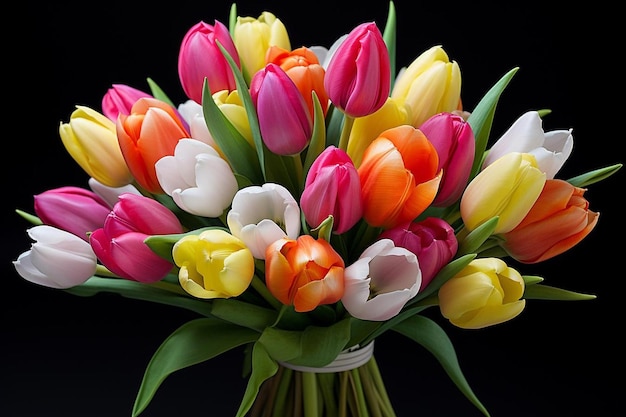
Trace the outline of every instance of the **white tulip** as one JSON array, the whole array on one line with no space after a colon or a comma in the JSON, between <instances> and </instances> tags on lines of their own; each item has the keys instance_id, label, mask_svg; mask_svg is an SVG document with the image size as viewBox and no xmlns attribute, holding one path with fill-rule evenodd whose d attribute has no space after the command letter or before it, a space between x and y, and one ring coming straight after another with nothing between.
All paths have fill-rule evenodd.
<instances>
[{"instance_id":1,"label":"white tulip","mask_svg":"<svg viewBox=\"0 0 626 417\"><path fill-rule=\"evenodd\" d=\"M97 265L97 258L89 243L73 234L47 225L38 225L27 230L29 236L36 241L32 245L30 250L23 253L13 263L18 274L27 280L36 284L58 289L66 289L82 284L95 274Z\"/></svg>"}]
</instances>

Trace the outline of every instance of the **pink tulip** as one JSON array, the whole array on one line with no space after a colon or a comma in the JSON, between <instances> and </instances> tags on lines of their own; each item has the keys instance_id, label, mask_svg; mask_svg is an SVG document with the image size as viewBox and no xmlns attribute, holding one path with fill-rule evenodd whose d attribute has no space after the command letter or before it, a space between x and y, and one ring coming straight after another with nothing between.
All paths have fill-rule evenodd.
<instances>
[{"instance_id":1,"label":"pink tulip","mask_svg":"<svg viewBox=\"0 0 626 417\"><path fill-rule=\"evenodd\" d=\"M375 23L362 23L352 30L333 55L327 67L324 82L325 88L332 103L346 114L352 117L362 117L375 112L385 104L390 92L390 60L387 48L381 33Z\"/></svg>"},{"instance_id":2,"label":"pink tulip","mask_svg":"<svg viewBox=\"0 0 626 417\"><path fill-rule=\"evenodd\" d=\"M461 116L447 112L443 112L430 117L419 128L434 146L439 156L439 170L443 169L443 174L438 192L432 204L436 207L447 207L456 202L461 196L467 184L474 159L475 147L475 138L470 125Z\"/></svg>"},{"instance_id":3,"label":"pink tulip","mask_svg":"<svg viewBox=\"0 0 626 417\"><path fill-rule=\"evenodd\" d=\"M123 278L146 283L158 282L172 270L173 264L157 255L143 241L151 235L179 234L183 232L183 227L171 211L153 199L146 197L129 193L120 195L118 202L105 220L103 227L94 231L90 238L91 246L99 260L111 271Z\"/></svg>"},{"instance_id":4,"label":"pink tulip","mask_svg":"<svg viewBox=\"0 0 626 417\"><path fill-rule=\"evenodd\" d=\"M294 155L300 153L308 144L311 137L313 124L306 102L295 84L280 66L270 63L256 73L250 83L250 94L257 111L261 135L265 144L271 152L280 155Z\"/></svg>"},{"instance_id":5,"label":"pink tulip","mask_svg":"<svg viewBox=\"0 0 626 417\"><path fill-rule=\"evenodd\" d=\"M69 232L88 242L88 233L102 227L110 211L108 204L94 192L78 187L67 186L49 190L34 196L34 209L36 214L44 224L50 225Z\"/></svg>"},{"instance_id":6,"label":"pink tulip","mask_svg":"<svg viewBox=\"0 0 626 417\"><path fill-rule=\"evenodd\" d=\"M300 202L302 210L308 223L314 227L318 227L330 214L334 217L333 230L337 233L343 233L356 224L361 217L363 212L360 183L358 173L352 161L346 152L333 146L329 146L321 153L311 166L306 178L305 187Z\"/></svg>"},{"instance_id":7,"label":"pink tulip","mask_svg":"<svg viewBox=\"0 0 626 417\"><path fill-rule=\"evenodd\" d=\"M240 61L236 48L227 27L216 19L214 26L201 21L190 28L184 37L179 51L178 64L179 77L185 94L191 99L201 104L205 77L207 79L209 88L212 94L222 90L232 91L236 89L236 85L234 75L228 62L218 46L219 41L240 69Z\"/></svg>"},{"instance_id":8,"label":"pink tulip","mask_svg":"<svg viewBox=\"0 0 626 417\"><path fill-rule=\"evenodd\" d=\"M422 221L405 224L383 231L378 238L387 238L392 240L396 246L403 247L409 250L417 256L422 274L422 279L420 291L426 287L443 267L451 261L457 252L458 244L453 228L447 222L440 218L434 217L428 217Z\"/></svg>"},{"instance_id":9,"label":"pink tulip","mask_svg":"<svg viewBox=\"0 0 626 417\"><path fill-rule=\"evenodd\" d=\"M106 117L115 122L117 119L119 114L123 114L127 115L131 113L132 105L139 99L143 97L152 97L151 95L135 88L122 84L113 84L111 88L109 88L103 97L102 102L102 112Z\"/></svg>"}]
</instances>

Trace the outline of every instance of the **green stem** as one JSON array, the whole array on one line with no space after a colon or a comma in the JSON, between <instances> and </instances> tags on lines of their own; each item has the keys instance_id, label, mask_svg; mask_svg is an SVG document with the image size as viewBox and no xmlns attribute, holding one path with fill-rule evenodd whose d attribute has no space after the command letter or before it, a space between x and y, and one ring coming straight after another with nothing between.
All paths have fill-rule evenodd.
<instances>
[{"instance_id":1,"label":"green stem","mask_svg":"<svg viewBox=\"0 0 626 417\"><path fill-rule=\"evenodd\" d=\"M384 409L384 415L387 417L397 417L393 408L380 373L380 371L376 361L373 356L370 361L367 362L366 366L377 388L378 393L381 395L383 403Z\"/></svg>"},{"instance_id":2,"label":"green stem","mask_svg":"<svg viewBox=\"0 0 626 417\"><path fill-rule=\"evenodd\" d=\"M354 123L354 118L348 115L344 115L344 122L343 124L338 148L347 151L347 147L351 130Z\"/></svg>"},{"instance_id":3,"label":"green stem","mask_svg":"<svg viewBox=\"0 0 626 417\"><path fill-rule=\"evenodd\" d=\"M369 414L367 404L365 398L362 384L358 369L353 369L349 371L352 377L353 383L354 383L353 390L356 396L358 416L361 417L369 417Z\"/></svg>"},{"instance_id":4,"label":"green stem","mask_svg":"<svg viewBox=\"0 0 626 417\"><path fill-rule=\"evenodd\" d=\"M319 417L318 397L318 393L316 380L315 373L311 372L301 372L302 376L302 381L304 413L304 417Z\"/></svg>"},{"instance_id":5,"label":"green stem","mask_svg":"<svg viewBox=\"0 0 626 417\"><path fill-rule=\"evenodd\" d=\"M112 278L122 278L117 275L113 273L107 268L103 265L97 263L95 275Z\"/></svg>"},{"instance_id":6,"label":"green stem","mask_svg":"<svg viewBox=\"0 0 626 417\"><path fill-rule=\"evenodd\" d=\"M254 289L275 309L279 312L283 305L271 294L263 281L256 275L254 275L251 284Z\"/></svg>"},{"instance_id":7,"label":"green stem","mask_svg":"<svg viewBox=\"0 0 626 417\"><path fill-rule=\"evenodd\" d=\"M279 369L279 376L280 380L277 384L276 399L278 400L274 402L272 417L283 417L288 414L287 410L293 405L293 401L288 395L294 371L291 369L280 366Z\"/></svg>"}]
</instances>

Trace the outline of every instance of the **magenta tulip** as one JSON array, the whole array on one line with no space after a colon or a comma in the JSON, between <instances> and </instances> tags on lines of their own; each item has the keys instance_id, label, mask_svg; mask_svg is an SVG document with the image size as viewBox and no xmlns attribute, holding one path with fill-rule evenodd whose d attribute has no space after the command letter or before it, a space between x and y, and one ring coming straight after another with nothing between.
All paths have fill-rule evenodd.
<instances>
[{"instance_id":1,"label":"magenta tulip","mask_svg":"<svg viewBox=\"0 0 626 417\"><path fill-rule=\"evenodd\" d=\"M388 51L381 33L374 22L360 24L349 33L333 55L327 67L324 82L325 88L332 103L350 117L362 117L375 112L385 104L390 92L390 60Z\"/></svg>"},{"instance_id":2,"label":"magenta tulip","mask_svg":"<svg viewBox=\"0 0 626 417\"><path fill-rule=\"evenodd\" d=\"M99 196L94 192L78 187L66 186L49 190L34 196L34 209L36 214L43 223L70 232L88 242L88 233L102 227L111 209L109 205Z\"/></svg>"},{"instance_id":3,"label":"magenta tulip","mask_svg":"<svg viewBox=\"0 0 626 417\"><path fill-rule=\"evenodd\" d=\"M432 280L441 269L452 260L456 253L458 248L458 243L453 229L447 222L440 218L434 217L428 217L422 221L409 223L385 230L380 234L379 238L387 238L392 240L396 246L403 247L414 253L417 257L422 274L422 280L420 291L424 289Z\"/></svg>"},{"instance_id":4,"label":"magenta tulip","mask_svg":"<svg viewBox=\"0 0 626 417\"><path fill-rule=\"evenodd\" d=\"M232 91L236 89L236 85L234 75L230 66L224 55L218 46L218 42L228 53L240 69L240 60L232 38L226 26L215 19L215 25L211 25L201 21L190 28L184 37L179 51L178 64L179 77L184 91L187 97L201 104L205 77L207 80L211 94L224 90Z\"/></svg>"},{"instance_id":5,"label":"magenta tulip","mask_svg":"<svg viewBox=\"0 0 626 417\"><path fill-rule=\"evenodd\" d=\"M311 116L308 110L307 104L296 85L280 66L270 63L256 73L250 83L250 94L257 111L261 135L265 144L270 151L279 155L294 155L300 153L308 144L311 137L313 125Z\"/></svg>"},{"instance_id":6,"label":"magenta tulip","mask_svg":"<svg viewBox=\"0 0 626 417\"><path fill-rule=\"evenodd\" d=\"M447 207L456 202L461 196L467 184L474 159L475 147L475 138L470 125L461 116L447 112L443 112L430 117L419 128L434 146L439 156L439 170L443 169L443 174L438 192L432 204L437 207Z\"/></svg>"},{"instance_id":7,"label":"magenta tulip","mask_svg":"<svg viewBox=\"0 0 626 417\"><path fill-rule=\"evenodd\" d=\"M363 213L360 182L357 170L346 152L333 146L328 146L313 163L307 175L304 190L301 197L300 204L306 220L312 227L317 227L331 214L334 219L333 228L335 233L344 233L357 223Z\"/></svg>"},{"instance_id":8,"label":"magenta tulip","mask_svg":"<svg viewBox=\"0 0 626 417\"><path fill-rule=\"evenodd\" d=\"M151 235L179 234L183 232L183 227L173 213L167 208L151 198L129 193L120 195L118 202L105 220L103 227L94 231L90 238L91 245L98 258L109 270L123 278L146 283L158 282L172 270L173 264L157 255L143 241Z\"/></svg>"},{"instance_id":9,"label":"magenta tulip","mask_svg":"<svg viewBox=\"0 0 626 417\"><path fill-rule=\"evenodd\" d=\"M130 115L133 104L139 99L145 97L152 97L151 95L138 89L122 84L113 84L111 88L109 88L103 97L102 102L102 112L106 117L115 122L120 114Z\"/></svg>"}]
</instances>

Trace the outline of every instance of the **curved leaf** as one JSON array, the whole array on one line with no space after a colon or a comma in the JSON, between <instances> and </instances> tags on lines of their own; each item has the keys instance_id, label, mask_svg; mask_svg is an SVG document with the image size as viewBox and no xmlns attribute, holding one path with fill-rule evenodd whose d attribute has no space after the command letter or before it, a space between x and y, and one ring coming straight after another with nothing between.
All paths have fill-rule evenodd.
<instances>
[{"instance_id":1,"label":"curved leaf","mask_svg":"<svg viewBox=\"0 0 626 417\"><path fill-rule=\"evenodd\" d=\"M258 333L249 329L227 323L221 320L206 318L202 318L187 322L172 333L161 345L152 357L145 372L131 415L135 417L145 410L158 388L168 375L176 371L207 360L236 347L244 344L253 342L258 338Z\"/></svg>"},{"instance_id":2,"label":"curved leaf","mask_svg":"<svg viewBox=\"0 0 626 417\"><path fill-rule=\"evenodd\" d=\"M534 285L526 285L523 298L530 299L554 300L565 301L574 301L589 300L597 298L595 295L576 292L540 284Z\"/></svg>"},{"instance_id":3,"label":"curved leaf","mask_svg":"<svg viewBox=\"0 0 626 417\"><path fill-rule=\"evenodd\" d=\"M444 330L432 320L420 315L414 315L399 323L392 329L418 343L434 355L450 378L464 395L486 416L490 416L490 414L478 399L473 392L465 378L460 367L453 345Z\"/></svg>"},{"instance_id":4,"label":"curved leaf","mask_svg":"<svg viewBox=\"0 0 626 417\"><path fill-rule=\"evenodd\" d=\"M612 175L622 168L623 164L615 164L610 166L599 169L582 174L567 180L570 184L577 187L584 188L590 185L605 179Z\"/></svg>"},{"instance_id":5,"label":"curved leaf","mask_svg":"<svg viewBox=\"0 0 626 417\"><path fill-rule=\"evenodd\" d=\"M254 343L252 354L252 371L241 404L235 417L244 417L252 406L259 392L260 387L264 381L275 375L278 370L278 365L274 359L269 354L262 343Z\"/></svg>"}]
</instances>

